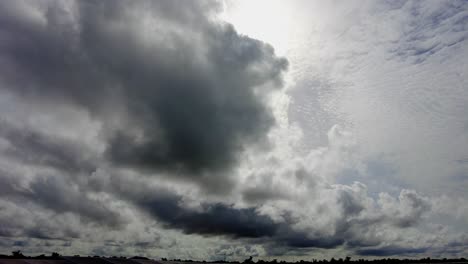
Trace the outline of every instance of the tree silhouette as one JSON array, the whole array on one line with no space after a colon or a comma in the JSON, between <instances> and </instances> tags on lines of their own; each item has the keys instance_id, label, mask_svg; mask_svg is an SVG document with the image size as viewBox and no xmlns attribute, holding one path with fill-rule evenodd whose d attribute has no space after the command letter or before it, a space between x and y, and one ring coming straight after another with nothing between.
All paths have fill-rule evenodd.
<instances>
[{"instance_id":1,"label":"tree silhouette","mask_svg":"<svg viewBox=\"0 0 468 264\"><path fill-rule=\"evenodd\" d=\"M15 250L17 251L12 251L12 256L15 258L24 258L24 256L20 250Z\"/></svg>"},{"instance_id":2,"label":"tree silhouette","mask_svg":"<svg viewBox=\"0 0 468 264\"><path fill-rule=\"evenodd\" d=\"M243 263L253 263L253 258L251 255L249 258L243 261Z\"/></svg>"}]
</instances>

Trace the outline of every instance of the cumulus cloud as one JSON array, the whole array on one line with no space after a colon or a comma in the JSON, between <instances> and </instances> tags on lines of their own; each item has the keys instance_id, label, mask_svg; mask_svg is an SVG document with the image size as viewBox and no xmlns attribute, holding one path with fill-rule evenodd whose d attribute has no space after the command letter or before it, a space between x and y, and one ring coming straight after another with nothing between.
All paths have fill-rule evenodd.
<instances>
[{"instance_id":1,"label":"cumulus cloud","mask_svg":"<svg viewBox=\"0 0 468 264\"><path fill-rule=\"evenodd\" d=\"M41 4L8 2L2 3L2 39L6 39L2 47L2 87L31 100L39 100L45 103L67 102L85 110L104 124L108 145L106 153L110 161L120 166L159 171L168 171L186 179L210 178L203 183L229 188L229 184L221 184L227 180L228 170L237 162L237 156L247 144L259 143L275 121L262 97L281 85L281 73L287 68L287 60L275 57L272 47L259 41L238 34L231 25L212 21L210 15L218 6L212 2L191 3L179 11L176 3L142 1L137 3L121 2L66 2L46 1ZM24 14L35 14L34 18Z\"/></svg>"}]
</instances>

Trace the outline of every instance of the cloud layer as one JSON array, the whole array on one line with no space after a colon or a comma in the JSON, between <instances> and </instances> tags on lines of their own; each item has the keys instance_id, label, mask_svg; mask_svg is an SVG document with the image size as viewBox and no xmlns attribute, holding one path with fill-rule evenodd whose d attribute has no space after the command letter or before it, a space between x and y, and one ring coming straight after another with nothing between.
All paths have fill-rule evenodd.
<instances>
[{"instance_id":1,"label":"cloud layer","mask_svg":"<svg viewBox=\"0 0 468 264\"><path fill-rule=\"evenodd\" d=\"M457 135L461 147L466 139L456 117L467 112L463 103L467 93L458 88L467 80L458 69L467 53L463 45L466 35L466 6L462 2L422 5L415 3L341 3L340 8L296 2L298 19L307 21L301 12L315 10L314 33L322 38L306 39L306 50L295 48L307 62L287 53L288 59L277 56L271 45L237 32L234 26L220 19L223 4L212 1L11 1L0 2L0 237L0 251L19 249L32 254L58 251L63 254L140 255L155 257L207 259L282 256L328 257L340 255L373 256L463 256L467 251L468 235L463 231L468 219L466 197L453 186L466 184L465 150L451 143L443 143L441 135ZM433 67L439 63L463 76L450 82L441 73L438 84L425 88L423 78L439 72ZM455 100L437 92L444 80L457 93ZM435 190L426 187L455 176L461 179L457 182ZM349 7L359 16L344 16ZM457 121L442 121L446 113ZM415 98L418 88L425 97ZM438 129L428 129L429 124L436 124ZM333 16L327 20L319 12Z\"/></svg>"}]
</instances>

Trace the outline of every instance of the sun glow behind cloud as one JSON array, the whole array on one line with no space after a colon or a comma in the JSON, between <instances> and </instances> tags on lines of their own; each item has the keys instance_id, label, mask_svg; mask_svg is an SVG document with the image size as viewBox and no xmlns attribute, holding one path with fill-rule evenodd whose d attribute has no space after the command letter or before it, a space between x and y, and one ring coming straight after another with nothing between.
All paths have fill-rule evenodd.
<instances>
[{"instance_id":1,"label":"sun glow behind cloud","mask_svg":"<svg viewBox=\"0 0 468 264\"><path fill-rule=\"evenodd\" d=\"M272 45L278 55L283 56L288 52L290 41L298 25L294 19L293 12L293 3L288 1L272 0L245 0L235 1L225 0L221 18L226 21L233 24L238 32L263 41Z\"/></svg>"}]
</instances>

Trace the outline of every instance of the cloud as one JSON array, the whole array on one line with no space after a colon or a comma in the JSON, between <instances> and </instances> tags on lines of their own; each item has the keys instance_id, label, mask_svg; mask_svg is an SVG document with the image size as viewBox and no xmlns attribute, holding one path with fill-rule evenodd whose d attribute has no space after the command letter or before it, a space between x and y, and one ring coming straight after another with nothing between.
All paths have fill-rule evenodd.
<instances>
[{"instance_id":1,"label":"cloud","mask_svg":"<svg viewBox=\"0 0 468 264\"><path fill-rule=\"evenodd\" d=\"M424 253L429 249L425 248L408 248L388 247L382 247L384 248L368 249L362 249L357 251L358 255L371 256L402 256L410 254L419 253Z\"/></svg>"},{"instance_id":2,"label":"cloud","mask_svg":"<svg viewBox=\"0 0 468 264\"><path fill-rule=\"evenodd\" d=\"M0 218L1 227L0 232L2 237L6 239L24 238L29 240L32 239L43 239L48 240L53 239L64 240L78 238L83 235L80 231L78 217L64 214L60 215L55 215L49 211L43 210L39 207L33 204L23 202L20 206L15 202L2 199L0 202L0 207L1 211Z\"/></svg>"},{"instance_id":3,"label":"cloud","mask_svg":"<svg viewBox=\"0 0 468 264\"><path fill-rule=\"evenodd\" d=\"M203 2L186 5L183 10L178 10L177 3L143 1L137 3L119 2L67 2L47 1L42 4L6 2L2 3L2 39L6 39L0 51L2 55L2 87L25 98L46 103L65 102L86 110L103 124L108 145L106 155L115 165L159 172L170 172L173 176L196 181L202 178L208 189L229 188L227 172L237 161L238 154L248 145L266 141L264 136L275 122L263 96L281 86L283 72L287 66L287 60L276 57L272 47L259 41L238 34L231 25L215 22L209 15L217 8L215 3Z\"/></svg>"},{"instance_id":4,"label":"cloud","mask_svg":"<svg viewBox=\"0 0 468 264\"><path fill-rule=\"evenodd\" d=\"M460 44L468 37L464 31L464 26L466 23L466 8L462 1L455 1L454 3L434 2L430 5L424 7L417 2L410 2L400 7L403 11L413 14L398 22L412 24L409 27L401 26L401 39L395 42L390 52L397 56L402 60L409 60L414 63L421 63L438 52L443 52L443 49L449 48L454 45Z\"/></svg>"},{"instance_id":5,"label":"cloud","mask_svg":"<svg viewBox=\"0 0 468 264\"><path fill-rule=\"evenodd\" d=\"M269 239L271 244L275 246L298 247L305 247L332 248L343 244L344 240L333 238L309 238L305 232L297 231L292 228L291 223L283 222L275 222L270 216L260 214L256 208L236 208L231 205L225 205L220 203L214 204L202 204L200 208L193 209L185 208L181 205L181 197L150 197L146 196L144 200L134 201L137 205L163 223L166 228L173 228L181 230L188 234L194 234L222 236L233 238L253 239L252 242Z\"/></svg>"},{"instance_id":6,"label":"cloud","mask_svg":"<svg viewBox=\"0 0 468 264\"><path fill-rule=\"evenodd\" d=\"M329 184L318 179L309 171L298 172L298 183L289 182L295 186L277 185L273 183L282 175L277 171L270 174L271 185L265 185L267 191L269 186L276 186L270 190L270 198L259 201L250 201L245 205L223 202L207 199L172 188L167 188L141 180L135 180L124 175L108 178L106 182L94 185L103 188L95 190L109 192L120 198L128 201L166 229L179 230L188 235L200 235L204 237L223 237L227 239L239 239L251 244L264 244L266 251L289 250L311 248L324 248L328 249L343 246L351 250L372 246L378 246L385 242L399 244L406 241L402 236L406 229L420 225L423 221L423 216L431 211L430 200L413 191L403 189L397 199L383 192L378 200L368 196L366 185L357 182L350 186L337 184ZM288 188L296 189L297 194L283 196L278 200L275 191L288 194ZM314 180L315 184L301 190L307 180ZM254 186L245 188L250 191L255 190Z\"/></svg>"},{"instance_id":7,"label":"cloud","mask_svg":"<svg viewBox=\"0 0 468 264\"><path fill-rule=\"evenodd\" d=\"M306 232L295 230L293 219L286 218L279 221L271 216L261 212L259 208L250 206L244 207L239 207L232 204L199 200L197 204L192 204L190 199L174 190L155 185L148 184L144 181L132 180L126 176L110 177L107 182L100 186L104 189L95 190L110 192L119 197L130 202L154 220L161 224L163 228L179 230L187 234L196 234L204 236L220 236L231 239L243 239L251 243L268 241L276 246L299 247L334 247L344 242L335 239L309 238ZM289 212L284 211L285 216Z\"/></svg>"},{"instance_id":8,"label":"cloud","mask_svg":"<svg viewBox=\"0 0 468 264\"><path fill-rule=\"evenodd\" d=\"M167 224L167 227L179 229L189 234L194 233L212 235L226 235L236 237L265 237L272 236L276 233L277 225L268 216L262 216L255 212L255 208L237 209L221 204L214 204L204 205L201 209L197 210L184 209L177 204L177 200L169 199L159 199L161 200L139 201L138 204L158 219Z\"/></svg>"},{"instance_id":9,"label":"cloud","mask_svg":"<svg viewBox=\"0 0 468 264\"><path fill-rule=\"evenodd\" d=\"M25 164L55 168L60 171L65 171L71 173L89 173L95 170L97 165L92 159L97 157L89 157L93 152L75 142L58 137L31 130L26 127L16 127L10 123L5 121L0 121L0 136L6 143L2 151L5 157L19 161Z\"/></svg>"},{"instance_id":10,"label":"cloud","mask_svg":"<svg viewBox=\"0 0 468 264\"><path fill-rule=\"evenodd\" d=\"M32 191L25 194L29 199L38 203L59 213L66 212L73 212L85 218L87 218L109 227L118 228L119 226L124 224L124 221L117 212L111 210L100 201L95 199L91 199L83 192L71 183L65 181L59 177L48 177L46 178L40 178L31 183L30 190Z\"/></svg>"},{"instance_id":11,"label":"cloud","mask_svg":"<svg viewBox=\"0 0 468 264\"><path fill-rule=\"evenodd\" d=\"M185 2L173 1L25 1L0 2L0 217L1 250L20 249L33 254L52 250L67 254L143 255L155 257L241 260L250 255L261 257L278 255L328 258L337 254L375 256L402 254L413 256L423 254L460 256L467 252L465 228L468 211L460 192L448 192L444 196L434 178L442 179L456 172L457 188L462 190L465 168L464 131L459 125L464 112L463 74L458 67L464 62L464 9L458 2L454 4L384 3L330 2L309 8L313 3L302 3L296 19L307 25L297 30L312 30L296 54L288 53L289 60L277 57L271 45L238 33L232 25L219 20L220 3L210 1ZM447 93L437 91L447 86ZM301 17L304 9L308 20ZM283 81L288 66L291 70Z\"/></svg>"},{"instance_id":12,"label":"cloud","mask_svg":"<svg viewBox=\"0 0 468 264\"><path fill-rule=\"evenodd\" d=\"M435 194L456 190L460 196L467 182L455 176L467 174L466 167L455 163L468 154L461 146L467 143L465 122L467 95L461 88L466 86L466 75L463 71L463 60L467 57L466 40L468 33L466 29L466 4L460 2L434 1L424 5L416 1L406 1L396 4L384 2L357 5L355 1L340 5L331 4L319 7L310 2L307 9L316 15L304 14L300 19L305 24L315 24L315 28L304 28L303 34L315 35L304 42L291 40L291 45L309 55L307 60L290 60L291 67L301 84L290 89L295 103L290 106L290 120L298 122L306 135L304 144L311 142L319 146L323 145L327 130L308 129L318 120L319 125L333 120L340 124L346 124L356 137L356 142L368 158L379 160L390 165L395 172L390 179L375 172L368 181L382 179L388 183ZM311 94L315 95L315 99L310 101L303 100ZM308 52L315 46L318 52ZM311 124L304 120L315 120ZM350 15L351 10L358 15ZM319 110L310 112L310 108Z\"/></svg>"},{"instance_id":13,"label":"cloud","mask_svg":"<svg viewBox=\"0 0 468 264\"><path fill-rule=\"evenodd\" d=\"M90 198L86 191L80 190L80 186L69 180L64 177L54 176L37 176L26 184L17 179L22 177L21 174L17 174L0 171L0 183L5 191L0 194L1 197L20 203L32 203L46 209L51 210L58 214L72 213L80 217L84 222L89 221L113 228L119 228L125 224L125 220L115 211L110 209L101 201L97 199Z\"/></svg>"},{"instance_id":14,"label":"cloud","mask_svg":"<svg viewBox=\"0 0 468 264\"><path fill-rule=\"evenodd\" d=\"M403 189L398 198L398 202L392 197L385 193L381 193L379 198L379 202L383 209L390 218L394 219L395 224L401 227L408 227L418 223L421 219L424 214L430 211L431 207L430 201L426 198L421 196L414 191Z\"/></svg>"}]
</instances>

